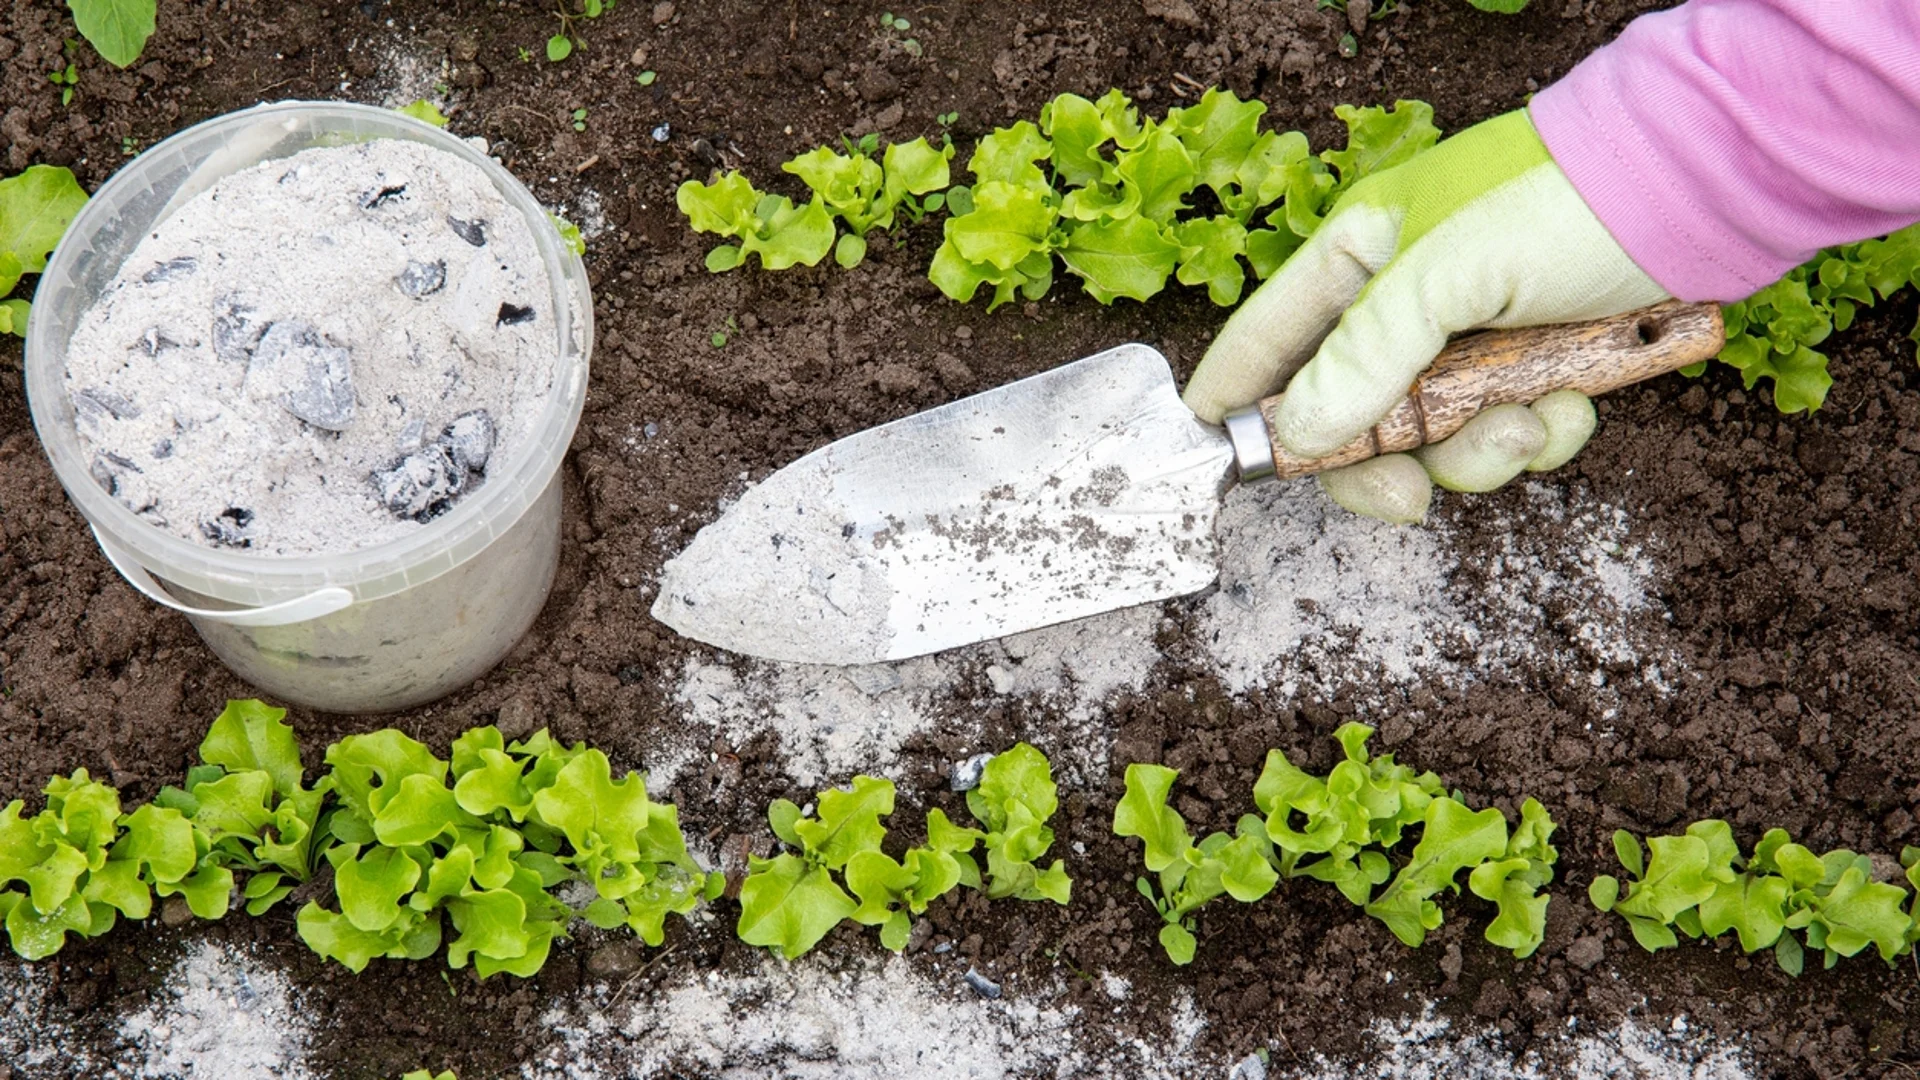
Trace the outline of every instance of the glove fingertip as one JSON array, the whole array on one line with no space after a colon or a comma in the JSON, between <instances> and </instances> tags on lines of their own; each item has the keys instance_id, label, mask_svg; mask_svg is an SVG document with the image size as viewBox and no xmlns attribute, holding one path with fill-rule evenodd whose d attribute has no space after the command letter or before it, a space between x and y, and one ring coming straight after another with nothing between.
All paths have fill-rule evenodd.
<instances>
[{"instance_id":1,"label":"glove fingertip","mask_svg":"<svg viewBox=\"0 0 1920 1080\"><path fill-rule=\"evenodd\" d=\"M1590 398L1574 390L1561 390L1543 397L1528 406L1546 429L1546 439L1541 452L1527 463L1526 470L1530 472L1544 472L1560 468L1573 458L1587 443L1597 428L1597 413Z\"/></svg>"},{"instance_id":2,"label":"glove fingertip","mask_svg":"<svg viewBox=\"0 0 1920 1080\"><path fill-rule=\"evenodd\" d=\"M1393 524L1416 524L1424 520L1432 501L1432 482L1424 468L1409 455L1391 454L1319 474L1321 487L1335 503L1354 513Z\"/></svg>"}]
</instances>

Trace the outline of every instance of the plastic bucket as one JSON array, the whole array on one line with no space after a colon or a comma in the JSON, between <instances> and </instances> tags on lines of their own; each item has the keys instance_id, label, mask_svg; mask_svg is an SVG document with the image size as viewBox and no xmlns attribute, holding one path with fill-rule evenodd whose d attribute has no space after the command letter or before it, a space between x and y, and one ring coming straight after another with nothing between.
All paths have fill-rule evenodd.
<instances>
[{"instance_id":1,"label":"plastic bucket","mask_svg":"<svg viewBox=\"0 0 1920 1080\"><path fill-rule=\"evenodd\" d=\"M583 263L569 251L532 194L501 165L455 136L392 111L356 104L291 102L259 106L203 122L160 142L113 176L77 216L53 255L36 289L25 348L25 376L33 420L55 472L112 563L140 593L186 615L213 651L240 676L274 697L331 712L386 712L427 702L476 679L500 660L532 624L550 591L558 559L561 509L559 469L581 415L592 342L591 299ZM548 273L555 314L555 377L534 429L513 459L488 470L486 482L443 515L402 539L341 554L283 557L207 548L144 522L91 479L64 381L67 347L80 319L148 230L182 203L228 174L309 148L375 138L406 138L456 155L480 168L507 202L525 216Z\"/></svg>"}]
</instances>

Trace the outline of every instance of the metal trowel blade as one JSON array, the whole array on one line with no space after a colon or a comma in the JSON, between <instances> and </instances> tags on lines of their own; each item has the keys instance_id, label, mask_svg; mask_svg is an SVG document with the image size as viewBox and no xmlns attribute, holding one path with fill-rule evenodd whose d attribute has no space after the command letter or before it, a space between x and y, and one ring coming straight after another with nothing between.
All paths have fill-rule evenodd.
<instances>
[{"instance_id":1,"label":"metal trowel blade","mask_svg":"<svg viewBox=\"0 0 1920 1080\"><path fill-rule=\"evenodd\" d=\"M975 396L846 437L793 462L749 490L664 568L653 616L682 634L733 652L792 663L859 664L908 658L1203 589L1215 579L1214 524L1232 469L1233 453L1224 434L1198 421L1180 400L1167 361L1152 347L1131 343Z\"/></svg>"}]
</instances>

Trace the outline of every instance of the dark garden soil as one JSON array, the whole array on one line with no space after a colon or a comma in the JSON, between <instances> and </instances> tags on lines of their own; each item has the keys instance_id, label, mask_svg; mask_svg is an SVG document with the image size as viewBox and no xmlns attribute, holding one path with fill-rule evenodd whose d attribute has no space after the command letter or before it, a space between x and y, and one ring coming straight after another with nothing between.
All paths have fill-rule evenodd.
<instances>
[{"instance_id":1,"label":"dark garden soil","mask_svg":"<svg viewBox=\"0 0 1920 1080\"><path fill-rule=\"evenodd\" d=\"M1271 1045L1277 1064L1363 1053L1365 1023L1437 1001L1443 1014L1499 1027L1513 1047L1581 1022L1675 1017L1745 1041L1766 1076L1912 1075L1920 1058L1916 973L1865 957L1795 980L1728 947L1643 955L1617 919L1591 910L1584 886L1611 865L1611 829L1673 830L1699 817L1727 817L1745 842L1778 825L1813 847L1892 853L1920 840L1920 652L1914 520L1920 498L1920 397L1910 293L1831 342L1835 388L1819 415L1785 418L1722 369L1694 382L1674 375L1603 401L1599 436L1573 465L1549 479L1621 508L1650 536L1686 677L1671 695L1625 694L1615 717L1522 666L1462 687L1423 686L1391 710L1336 697L1227 694L1181 635L1192 602L1167 603L1169 663L1112 708L1113 770L1100 789L1064 791L1061 844L1082 841L1072 907L954 902L932 912L934 935L1007 975L1010 991L1060 978L1090 1007L1115 1008L1083 973L1110 970L1134 983L1122 1013L1155 1039L1174 987L1187 986L1209 1021L1204 1048L1225 1055ZM198 120L268 98L380 99L413 69L451 87L453 131L482 135L543 200L605 223L589 252L600 332L586 414L566 467L566 547L555 591L534 631L500 670L434 706L387 718L294 714L310 762L334 738L389 722L437 746L472 724L529 716L637 768L676 718L669 688L694 647L648 618L656 571L740 484L840 436L1132 339L1157 343L1185 377L1222 315L1192 289L1107 309L1063 285L1045 302L988 314L945 301L921 273L938 235L925 226L860 267L709 275L671 197L677 183L725 161L772 182L779 161L850 131L911 138L954 110L963 143L1062 92L1124 88L1153 113L1216 81L1274 106L1269 122L1335 142L1334 103L1426 99L1449 131L1516 107L1652 3L1540 0L1519 17L1485 16L1454 0L1421 0L1366 28L1357 59L1336 54L1346 17L1299 0L1065 0L1048 4L943 2L907 6L924 58L877 33L877 1L627 0L583 29L589 48L559 65L538 56L557 20L539 3L161 3L158 34L135 69L117 72L80 47L80 92L66 109L45 74L61 66L71 23L54 0L14 0L0 17L0 93L7 173L40 161L71 166L91 191L138 149ZM1183 769L1181 807L1199 829L1230 827L1270 745L1324 770L1336 725L1353 716L1381 727L1378 743L1485 804L1540 798L1561 824L1562 857L1545 947L1519 962L1479 940L1488 911L1470 897L1417 953L1317 882L1287 884L1261 905L1208 908L1197 963L1176 971L1154 945L1156 919L1132 890L1138 849L1108 831L1124 762L1159 761ZM108 567L53 477L28 421L17 339L1 339L0 372L0 797L33 796L49 774L87 766L139 802L180 773L223 699L252 695L209 654L184 620L140 599ZM257 941L301 989L317 1034L311 1060L339 1077L391 1076L429 1060L473 1079L502 1075L545 1045L541 1003L588 980L588 945L564 944L536 980L444 978L438 964L378 964L357 978L311 957L284 906L269 918L179 929L126 926L47 961L64 1021L111 1053L104 1017L149 995L185 940ZM792 791L772 737L714 749L742 760L738 780L673 789L690 835L762 834L765 802ZM985 741L933 731L909 743L896 772L905 806L959 805L940 783L952 755L1023 738L1048 746L1047 712L1021 703L990 711ZM647 977L742 962L725 901L718 922L669 929L678 946ZM1480 511L1521 495L1446 499L1443 511L1466 550L1498 546ZM814 959L877 948L868 933L843 928ZM654 431L644 455L625 450L643 424ZM731 317L737 330L723 349L708 340Z\"/></svg>"}]
</instances>

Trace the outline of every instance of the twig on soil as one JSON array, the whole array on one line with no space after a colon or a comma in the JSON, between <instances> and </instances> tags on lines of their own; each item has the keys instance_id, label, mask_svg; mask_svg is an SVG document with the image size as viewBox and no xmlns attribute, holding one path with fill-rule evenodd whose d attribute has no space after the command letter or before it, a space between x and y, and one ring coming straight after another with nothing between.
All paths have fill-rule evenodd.
<instances>
[{"instance_id":1,"label":"twig on soil","mask_svg":"<svg viewBox=\"0 0 1920 1080\"><path fill-rule=\"evenodd\" d=\"M679 943L675 942L664 949L624 983L609 1002L607 1006L607 1011L611 1011L633 983L645 975L663 960L677 949Z\"/></svg>"},{"instance_id":2,"label":"twig on soil","mask_svg":"<svg viewBox=\"0 0 1920 1080\"><path fill-rule=\"evenodd\" d=\"M271 84L257 88L254 92L256 95L261 94L296 81L299 76L292 76Z\"/></svg>"},{"instance_id":3,"label":"twig on soil","mask_svg":"<svg viewBox=\"0 0 1920 1080\"><path fill-rule=\"evenodd\" d=\"M595 165L599 163L601 159L600 155L594 154L581 162L574 167L574 172L579 175L590 169Z\"/></svg>"},{"instance_id":4,"label":"twig on soil","mask_svg":"<svg viewBox=\"0 0 1920 1080\"><path fill-rule=\"evenodd\" d=\"M1176 72L1173 77L1177 81L1197 91L1204 92L1209 88L1182 72Z\"/></svg>"}]
</instances>

